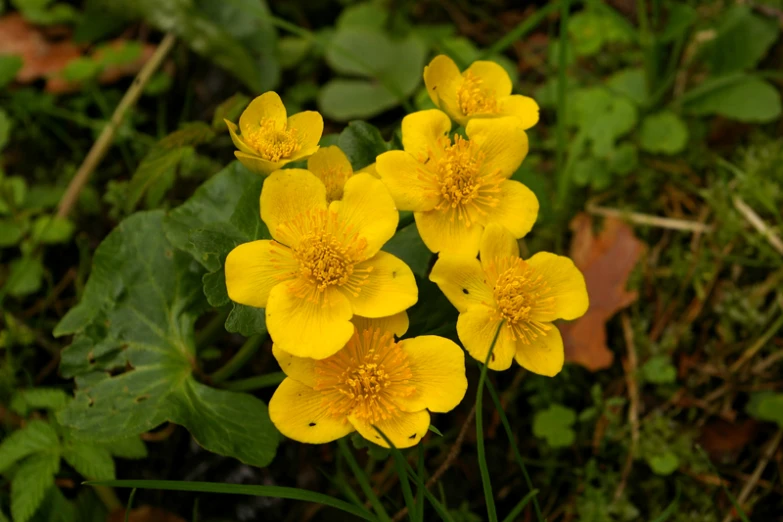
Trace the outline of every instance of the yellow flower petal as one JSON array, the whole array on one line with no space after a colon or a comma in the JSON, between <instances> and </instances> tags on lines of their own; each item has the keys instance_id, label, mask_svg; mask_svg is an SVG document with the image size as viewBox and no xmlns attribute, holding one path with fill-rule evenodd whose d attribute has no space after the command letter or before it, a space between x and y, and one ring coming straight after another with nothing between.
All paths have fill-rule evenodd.
<instances>
[{"instance_id":1,"label":"yellow flower petal","mask_svg":"<svg viewBox=\"0 0 783 522\"><path fill-rule=\"evenodd\" d=\"M354 266L354 274L348 284L341 288L353 308L355 314L370 318L385 317L405 310L417 302L418 292L414 276L410 268L401 260L391 254L381 251L372 258ZM357 288L358 294L353 291Z\"/></svg>"},{"instance_id":2,"label":"yellow flower petal","mask_svg":"<svg viewBox=\"0 0 783 522\"><path fill-rule=\"evenodd\" d=\"M422 164L433 155L437 158L444 147L444 141L448 144L447 135L451 128L451 121L445 113L436 109L431 109L412 113L404 117L401 125L403 148Z\"/></svg>"},{"instance_id":3,"label":"yellow flower petal","mask_svg":"<svg viewBox=\"0 0 783 522\"><path fill-rule=\"evenodd\" d=\"M442 337L434 336L421 336L401 341L402 350L407 354L412 376L408 383L416 389L412 396L398 398L396 402L404 411L419 411L425 408L432 412L448 412L455 408L463 399L467 388L467 380L465 374L465 352L455 343Z\"/></svg>"},{"instance_id":4,"label":"yellow flower petal","mask_svg":"<svg viewBox=\"0 0 783 522\"><path fill-rule=\"evenodd\" d=\"M322 394L305 385L287 377L279 386L269 402L269 414L272 421L279 431L288 438L304 443L319 444L334 441L354 431L353 426L345 419L340 419L330 416L322 406Z\"/></svg>"},{"instance_id":5,"label":"yellow flower petal","mask_svg":"<svg viewBox=\"0 0 783 522\"><path fill-rule=\"evenodd\" d=\"M308 170L320 179L325 184L327 201L340 200L343 196L345 183L353 174L353 170L351 164L346 156L340 148L336 146L330 146L328 147L322 147L309 158L307 164Z\"/></svg>"},{"instance_id":6,"label":"yellow flower petal","mask_svg":"<svg viewBox=\"0 0 783 522\"><path fill-rule=\"evenodd\" d=\"M539 274L543 277L547 284L548 289L537 298L540 299L554 298L554 306L548 306L546 310L539 310L534 308L530 318L538 321L549 322L559 318L568 320L572 320L582 316L588 310L589 300L583 275L569 258L542 251L526 261Z\"/></svg>"},{"instance_id":7,"label":"yellow flower petal","mask_svg":"<svg viewBox=\"0 0 783 522\"><path fill-rule=\"evenodd\" d=\"M235 157L249 170L257 174L266 175L279 169L290 161L288 160L283 160L276 162L271 162L256 155L247 154L240 151L235 151Z\"/></svg>"},{"instance_id":8,"label":"yellow flower petal","mask_svg":"<svg viewBox=\"0 0 783 522\"><path fill-rule=\"evenodd\" d=\"M485 175L500 175L508 179L516 171L528 153L528 139L520 120L515 117L500 117L498 118L485 118L471 119L466 125L466 134L484 156L481 172Z\"/></svg>"},{"instance_id":9,"label":"yellow flower petal","mask_svg":"<svg viewBox=\"0 0 783 522\"><path fill-rule=\"evenodd\" d=\"M564 363L564 348L562 339L559 330L554 325L549 324L549 330L546 335L540 336L530 344L524 344L518 340L515 359L520 365L528 370L541 375L549 376L553 376L560 372Z\"/></svg>"},{"instance_id":10,"label":"yellow flower petal","mask_svg":"<svg viewBox=\"0 0 783 522\"><path fill-rule=\"evenodd\" d=\"M397 206L401 210L427 211L432 210L439 202L439 192L437 180L435 174L415 159L410 153L399 150L386 152L378 156L376 160L376 168L381 180L389 191Z\"/></svg>"},{"instance_id":11,"label":"yellow flower petal","mask_svg":"<svg viewBox=\"0 0 783 522\"><path fill-rule=\"evenodd\" d=\"M301 159L310 156L318 150L318 144L323 133L323 119L320 113L313 111L305 111L293 115L287 119L287 128L294 131L294 135L300 147L298 151L290 157L291 160Z\"/></svg>"},{"instance_id":12,"label":"yellow flower petal","mask_svg":"<svg viewBox=\"0 0 783 522\"><path fill-rule=\"evenodd\" d=\"M505 180L500 186L498 205L490 209L486 219L487 223L494 223L504 226L516 238L524 237L532 228L538 217L539 203L534 193L522 183L512 180Z\"/></svg>"},{"instance_id":13,"label":"yellow flower petal","mask_svg":"<svg viewBox=\"0 0 783 522\"><path fill-rule=\"evenodd\" d=\"M429 279L435 283L454 306L461 312L467 311L470 307L478 305L490 306L494 303L492 289L488 286L484 272L478 260L473 257L441 254L432 269Z\"/></svg>"},{"instance_id":14,"label":"yellow flower petal","mask_svg":"<svg viewBox=\"0 0 783 522\"><path fill-rule=\"evenodd\" d=\"M381 430L396 448L405 448L417 445L427 432L430 424L430 414L424 410L412 413L400 412L396 417L376 423L377 428ZM390 447L372 426L369 422L350 414L349 421L362 437L382 447Z\"/></svg>"},{"instance_id":15,"label":"yellow flower petal","mask_svg":"<svg viewBox=\"0 0 783 522\"><path fill-rule=\"evenodd\" d=\"M275 122L275 127L281 129L285 127L286 119L286 110L278 94L270 90L254 99L240 116L239 127L242 134L246 133L257 128L263 120L270 120Z\"/></svg>"},{"instance_id":16,"label":"yellow flower petal","mask_svg":"<svg viewBox=\"0 0 783 522\"><path fill-rule=\"evenodd\" d=\"M226 124L230 134L232 141L237 148L242 152L249 155L257 155L256 151L255 151L244 142L244 141L237 133L238 128L236 124L224 118L225 125Z\"/></svg>"},{"instance_id":17,"label":"yellow flower petal","mask_svg":"<svg viewBox=\"0 0 783 522\"><path fill-rule=\"evenodd\" d=\"M483 233L480 248L480 252L481 266L485 269L491 263L496 262L499 258L510 257L519 257L519 248L517 240L509 231L506 227L498 224L488 224Z\"/></svg>"},{"instance_id":18,"label":"yellow flower petal","mask_svg":"<svg viewBox=\"0 0 783 522\"><path fill-rule=\"evenodd\" d=\"M269 333L280 349L295 356L322 359L328 357L343 348L354 332L354 326L350 321L353 314L350 302L339 292L329 288L325 291L327 303L316 302L295 296L291 293L285 283L274 287L269 296L266 311L266 322Z\"/></svg>"},{"instance_id":19,"label":"yellow flower petal","mask_svg":"<svg viewBox=\"0 0 783 522\"><path fill-rule=\"evenodd\" d=\"M536 101L532 98L521 95L509 95L498 100L500 114L507 116L514 116L520 119L522 127L526 130L536 125L539 120L539 107Z\"/></svg>"},{"instance_id":20,"label":"yellow flower petal","mask_svg":"<svg viewBox=\"0 0 783 522\"><path fill-rule=\"evenodd\" d=\"M483 226L473 222L470 227L466 226L463 221L456 218L452 219L453 213L447 213L437 210L433 210L426 212L415 212L414 216L420 236L427 247L434 253L443 252L475 256L478 252Z\"/></svg>"},{"instance_id":21,"label":"yellow flower petal","mask_svg":"<svg viewBox=\"0 0 783 522\"><path fill-rule=\"evenodd\" d=\"M492 93L497 98L510 95L512 90L512 83L508 74L504 68L496 63L491 61L476 61L471 64L462 75L473 74L481 80L481 87Z\"/></svg>"},{"instance_id":22,"label":"yellow flower petal","mask_svg":"<svg viewBox=\"0 0 783 522\"><path fill-rule=\"evenodd\" d=\"M290 378L300 383L310 387L314 387L316 379L315 368L316 360L311 358L301 357L294 356L280 349L277 344L273 344L272 351L274 356L283 372Z\"/></svg>"},{"instance_id":23,"label":"yellow flower petal","mask_svg":"<svg viewBox=\"0 0 783 522\"><path fill-rule=\"evenodd\" d=\"M376 318L368 318L357 315L353 316L352 321L356 327L358 332L363 332L364 330L376 328L382 331L390 332L394 333L396 337L402 337L407 331L409 327L409 318L406 310L390 316Z\"/></svg>"},{"instance_id":24,"label":"yellow flower petal","mask_svg":"<svg viewBox=\"0 0 783 522\"><path fill-rule=\"evenodd\" d=\"M355 174L345 183L342 201L331 202L330 209L336 211L341 222L349 226L351 230L367 241L367 245L364 251L365 259L369 258L376 254L380 249L395 233L399 218L399 214L392 198L381 181L368 174Z\"/></svg>"},{"instance_id":25,"label":"yellow flower petal","mask_svg":"<svg viewBox=\"0 0 783 522\"><path fill-rule=\"evenodd\" d=\"M378 179L380 179L380 176L377 171L376 164L377 163L373 163L365 167L356 172L357 174L360 173L365 173L369 174Z\"/></svg>"},{"instance_id":26,"label":"yellow flower petal","mask_svg":"<svg viewBox=\"0 0 783 522\"><path fill-rule=\"evenodd\" d=\"M434 104L447 112L453 117L461 115L458 108L456 90L462 79L460 72L453 60L447 56L443 55L437 55L424 69L423 77L429 95Z\"/></svg>"},{"instance_id":27,"label":"yellow flower petal","mask_svg":"<svg viewBox=\"0 0 783 522\"><path fill-rule=\"evenodd\" d=\"M487 307L474 307L459 315L457 325L457 331L461 342L470 355L483 364L501 321L496 315L495 311ZM510 367L516 352L516 344L512 339L507 328L503 326L500 331L488 365L491 370L505 370Z\"/></svg>"},{"instance_id":28,"label":"yellow flower petal","mask_svg":"<svg viewBox=\"0 0 783 522\"><path fill-rule=\"evenodd\" d=\"M326 194L324 184L309 171L302 169L287 169L272 173L263 185L261 193L261 217L274 238L290 246L295 246L288 243L294 240L284 231L279 229L280 225L290 221L303 212L313 209L326 209Z\"/></svg>"},{"instance_id":29,"label":"yellow flower petal","mask_svg":"<svg viewBox=\"0 0 783 522\"><path fill-rule=\"evenodd\" d=\"M289 249L272 241L260 240L239 245L228 254L225 263L226 284L229 296L232 301L245 305L263 308L267 306L267 301L272 288L284 281L292 278L293 274L298 268L298 264Z\"/></svg>"}]
</instances>

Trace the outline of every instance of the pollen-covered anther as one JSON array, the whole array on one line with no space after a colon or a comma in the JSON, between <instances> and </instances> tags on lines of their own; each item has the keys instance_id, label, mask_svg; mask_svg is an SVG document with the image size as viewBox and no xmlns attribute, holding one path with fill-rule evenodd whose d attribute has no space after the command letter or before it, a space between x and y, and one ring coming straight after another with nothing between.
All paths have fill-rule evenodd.
<instances>
[{"instance_id":1,"label":"pollen-covered anther","mask_svg":"<svg viewBox=\"0 0 783 522\"><path fill-rule=\"evenodd\" d=\"M483 80L470 71L466 71L463 75L463 80L461 84L457 89L457 101L460 109L467 117L476 114L495 114L499 112L498 102L494 94L483 87Z\"/></svg>"},{"instance_id":2,"label":"pollen-covered anther","mask_svg":"<svg viewBox=\"0 0 783 522\"><path fill-rule=\"evenodd\" d=\"M401 412L395 402L395 397L407 397L415 392L415 387L410 384L412 374L407 356L399 344L394 342L393 335L387 332L383 333L378 329L370 329L359 333L355 333L344 349L331 357L316 362L316 383L314 389L322 393L322 405L333 417L342 418L353 415L372 424L395 417Z\"/></svg>"},{"instance_id":3,"label":"pollen-covered anther","mask_svg":"<svg viewBox=\"0 0 783 522\"><path fill-rule=\"evenodd\" d=\"M545 297L549 292L549 287L544 278L524 261L518 258L502 259L497 267L493 267L498 273L494 287L493 293L500 319L504 320L506 326L509 330L513 339L529 344L553 327L549 324L536 320L532 317L535 312L544 313L551 311L554 304L554 297Z\"/></svg>"},{"instance_id":4,"label":"pollen-covered anther","mask_svg":"<svg viewBox=\"0 0 783 522\"><path fill-rule=\"evenodd\" d=\"M293 128L280 127L272 120L262 120L258 128L252 130L243 135L245 143L252 148L263 158L269 161L274 162L290 158L302 148L296 137L297 130Z\"/></svg>"}]
</instances>

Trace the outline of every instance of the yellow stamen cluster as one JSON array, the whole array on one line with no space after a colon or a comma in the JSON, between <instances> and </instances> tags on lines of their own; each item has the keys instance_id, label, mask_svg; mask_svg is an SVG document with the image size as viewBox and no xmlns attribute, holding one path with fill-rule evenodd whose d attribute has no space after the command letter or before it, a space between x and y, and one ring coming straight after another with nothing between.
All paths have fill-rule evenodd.
<instances>
[{"instance_id":1,"label":"yellow stamen cluster","mask_svg":"<svg viewBox=\"0 0 783 522\"><path fill-rule=\"evenodd\" d=\"M456 135L453 144L444 146L444 152L436 161L435 168L437 175L441 201L435 208L442 211L448 211L453 210L459 220L463 221L466 226L472 225L471 210L480 215L486 215L486 207L495 207L498 203L499 184L505 179L498 176L482 175L483 154L476 151L473 142Z\"/></svg>"},{"instance_id":2,"label":"yellow stamen cluster","mask_svg":"<svg viewBox=\"0 0 783 522\"><path fill-rule=\"evenodd\" d=\"M362 260L367 241L338 219L337 213L327 210L312 210L299 215L290 222L280 226L281 235L292 238L292 251L299 265L295 280L288 286L295 295L313 300L320 300L327 288L334 286L342 287L353 294L358 295L372 268L358 270L354 266Z\"/></svg>"},{"instance_id":3,"label":"yellow stamen cluster","mask_svg":"<svg viewBox=\"0 0 783 522\"><path fill-rule=\"evenodd\" d=\"M461 85L457 89L457 99L460 109L464 115L469 116L476 114L495 114L499 113L499 109L496 97L492 92L482 87L484 81L470 71L465 71Z\"/></svg>"},{"instance_id":4,"label":"yellow stamen cluster","mask_svg":"<svg viewBox=\"0 0 783 522\"><path fill-rule=\"evenodd\" d=\"M316 362L316 384L314 388L323 394L322 405L333 417L342 418L351 415L373 424L396 417L400 412L394 401L394 397L408 397L416 391L413 385L409 384L412 374L407 356L399 344L394 342L392 333L383 333L378 329L364 330L361 334L355 333L344 349L330 357Z\"/></svg>"},{"instance_id":5,"label":"yellow stamen cluster","mask_svg":"<svg viewBox=\"0 0 783 522\"><path fill-rule=\"evenodd\" d=\"M525 344L529 344L539 336L545 334L553 325L535 320L531 317L532 311L545 312L550 310L555 302L553 297L541 297L548 292L549 288L547 283L542 276L520 258L504 258L499 260L489 269L496 275L493 292L499 316L504 320L513 340L519 340Z\"/></svg>"},{"instance_id":6,"label":"yellow stamen cluster","mask_svg":"<svg viewBox=\"0 0 783 522\"><path fill-rule=\"evenodd\" d=\"M317 171L313 170L313 174L317 176L324 184L326 188L326 193L327 203L342 199L344 192L344 185L353 173L337 167L330 168Z\"/></svg>"},{"instance_id":7,"label":"yellow stamen cluster","mask_svg":"<svg viewBox=\"0 0 783 522\"><path fill-rule=\"evenodd\" d=\"M252 130L243 135L245 143L258 152L259 156L271 162L277 162L283 159L291 158L296 152L300 150L301 146L296 137L296 129L292 128L279 128L273 120L262 120L258 128Z\"/></svg>"}]
</instances>

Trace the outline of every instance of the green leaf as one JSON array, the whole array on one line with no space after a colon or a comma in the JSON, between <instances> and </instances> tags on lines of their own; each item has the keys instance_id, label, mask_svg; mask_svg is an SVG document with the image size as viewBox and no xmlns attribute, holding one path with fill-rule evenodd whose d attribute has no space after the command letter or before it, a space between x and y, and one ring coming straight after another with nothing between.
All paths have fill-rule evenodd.
<instances>
[{"instance_id":1,"label":"green leaf","mask_svg":"<svg viewBox=\"0 0 783 522\"><path fill-rule=\"evenodd\" d=\"M630 68L619 71L611 76L607 82L607 86L613 91L622 94L626 96L638 105L642 105L647 102L648 95L645 74L643 68Z\"/></svg>"},{"instance_id":2,"label":"green leaf","mask_svg":"<svg viewBox=\"0 0 783 522\"><path fill-rule=\"evenodd\" d=\"M50 244L65 243L70 241L75 228L74 224L66 218L56 216L42 215L35 219L32 225L32 238L45 244Z\"/></svg>"},{"instance_id":3,"label":"green leaf","mask_svg":"<svg viewBox=\"0 0 783 522\"><path fill-rule=\"evenodd\" d=\"M642 373L647 381L656 384L670 384L676 381L676 370L671 361L671 357L664 355L659 355L650 358L641 368Z\"/></svg>"},{"instance_id":4,"label":"green leaf","mask_svg":"<svg viewBox=\"0 0 783 522\"><path fill-rule=\"evenodd\" d=\"M27 422L25 426L13 432L0 443L0 473L6 471L16 462L28 456L36 453L48 451L60 444L56 433L52 427L47 423L43 421L34 419Z\"/></svg>"},{"instance_id":5,"label":"green leaf","mask_svg":"<svg viewBox=\"0 0 783 522\"><path fill-rule=\"evenodd\" d=\"M661 453L646 456L646 459L650 467L656 475L666 476L670 475L679 468L679 459L676 454L668 450L666 450Z\"/></svg>"},{"instance_id":6,"label":"green leaf","mask_svg":"<svg viewBox=\"0 0 783 522\"><path fill-rule=\"evenodd\" d=\"M601 87L579 89L574 95L574 105L576 113L576 123L592 142L594 156L604 158L610 154L616 140L631 131L636 125L638 116L636 107L628 98L615 96L608 89Z\"/></svg>"},{"instance_id":7,"label":"green leaf","mask_svg":"<svg viewBox=\"0 0 783 522\"><path fill-rule=\"evenodd\" d=\"M203 271L188 254L175 249L163 233L163 212L135 213L112 231L95 252L93 270L80 303L65 316L55 330L56 335L77 334L73 344L63 352L63 362L78 371L80 379L75 399L57 415L61 423L73 429L78 439L111 440L141 433L169 421L185 426L207 450L234 457L251 465L264 466L273 459L278 436L268 416L265 404L251 395L211 389L195 381L192 374L196 358L195 354L193 324L206 305L201 286ZM115 366L125 360L130 370L108 376L97 371ZM73 358L83 358L83 367L74 364Z\"/></svg>"},{"instance_id":8,"label":"green leaf","mask_svg":"<svg viewBox=\"0 0 783 522\"><path fill-rule=\"evenodd\" d=\"M278 50L281 67L284 69L290 69L294 68L306 58L312 47L312 41L298 36L286 36L278 39Z\"/></svg>"},{"instance_id":9,"label":"green leaf","mask_svg":"<svg viewBox=\"0 0 783 522\"><path fill-rule=\"evenodd\" d=\"M0 55L0 88L3 88L12 82L23 65L23 60L21 56L13 55Z\"/></svg>"},{"instance_id":10,"label":"green leaf","mask_svg":"<svg viewBox=\"0 0 783 522\"><path fill-rule=\"evenodd\" d=\"M232 96L221 103L215 110L212 122L212 129L217 132L227 132L227 127L224 120L235 121L239 118L240 114L250 101L250 98L241 93L237 93Z\"/></svg>"},{"instance_id":11,"label":"green leaf","mask_svg":"<svg viewBox=\"0 0 783 522\"><path fill-rule=\"evenodd\" d=\"M318 108L327 117L336 121L347 121L359 118L370 118L394 107L400 103L398 97L380 84L364 80L344 79L339 78L328 81L323 87L318 95Z\"/></svg>"},{"instance_id":12,"label":"green leaf","mask_svg":"<svg viewBox=\"0 0 783 522\"><path fill-rule=\"evenodd\" d=\"M556 448L570 446L575 440L575 433L572 427L576 420L576 413L571 409L558 404L554 404L547 409L535 413L533 421L533 432L535 436L546 439L551 446Z\"/></svg>"},{"instance_id":13,"label":"green leaf","mask_svg":"<svg viewBox=\"0 0 783 522\"><path fill-rule=\"evenodd\" d=\"M23 236L23 230L19 224L10 220L4 219L0 221L0 247L8 247L17 244Z\"/></svg>"},{"instance_id":14,"label":"green leaf","mask_svg":"<svg viewBox=\"0 0 783 522\"><path fill-rule=\"evenodd\" d=\"M65 497L59 487L53 487L48 489L36 517L32 520L35 522L89 522L90 518L77 518L76 506ZM105 519L100 522L106 522Z\"/></svg>"},{"instance_id":15,"label":"green leaf","mask_svg":"<svg viewBox=\"0 0 783 522\"><path fill-rule=\"evenodd\" d=\"M44 273L44 267L40 259L36 258L20 258L11 262L8 278L5 282L7 291L10 295L17 297L25 296L36 292L41 287Z\"/></svg>"},{"instance_id":16,"label":"green leaf","mask_svg":"<svg viewBox=\"0 0 783 522\"><path fill-rule=\"evenodd\" d=\"M101 63L89 57L78 57L69 61L60 73L63 78L71 82L84 82L96 78L101 72L103 68Z\"/></svg>"},{"instance_id":17,"label":"green leaf","mask_svg":"<svg viewBox=\"0 0 783 522\"><path fill-rule=\"evenodd\" d=\"M377 156L389 150L390 146L388 142L384 141L379 130L374 126L368 123L361 121L353 121L340 133L337 144L342 151L346 154L354 170L357 171L371 164L375 163Z\"/></svg>"},{"instance_id":18,"label":"green leaf","mask_svg":"<svg viewBox=\"0 0 783 522\"><path fill-rule=\"evenodd\" d=\"M7 214L13 209L20 207L25 200L27 190L27 186L24 178L17 176L8 176L10 177L0 178L0 215Z\"/></svg>"},{"instance_id":19,"label":"green leaf","mask_svg":"<svg viewBox=\"0 0 783 522\"><path fill-rule=\"evenodd\" d=\"M610 171L615 174L626 175L633 171L638 166L638 152L636 146L629 142L623 142L614 148L610 154L608 160L608 166Z\"/></svg>"},{"instance_id":20,"label":"green leaf","mask_svg":"<svg viewBox=\"0 0 783 522\"><path fill-rule=\"evenodd\" d=\"M70 465L86 479L107 480L113 480L115 477L115 469L113 459L108 449L100 445L89 442L84 442L76 440L67 440L63 447L62 455L65 460Z\"/></svg>"},{"instance_id":21,"label":"green leaf","mask_svg":"<svg viewBox=\"0 0 783 522\"><path fill-rule=\"evenodd\" d=\"M21 389L16 391L12 397L10 406L12 410L25 417L30 411L43 409L47 410L56 411L65 406L70 399L69 395L63 389L53 388L33 388L31 389Z\"/></svg>"},{"instance_id":22,"label":"green leaf","mask_svg":"<svg viewBox=\"0 0 783 522\"><path fill-rule=\"evenodd\" d=\"M104 446L113 456L126 459L141 459L146 458L148 454L146 446L143 440L137 436L114 440Z\"/></svg>"},{"instance_id":23,"label":"green leaf","mask_svg":"<svg viewBox=\"0 0 783 522\"><path fill-rule=\"evenodd\" d=\"M669 5L667 21L663 29L656 39L662 42L671 42L685 35L686 31L698 20L698 14L695 9L687 4L676 2Z\"/></svg>"},{"instance_id":24,"label":"green leaf","mask_svg":"<svg viewBox=\"0 0 783 522\"><path fill-rule=\"evenodd\" d=\"M395 235L384 245L383 249L403 260L411 269L415 274L421 278L426 279L429 271L432 254L420 238L417 227L414 222L402 229L397 231Z\"/></svg>"},{"instance_id":25,"label":"green leaf","mask_svg":"<svg viewBox=\"0 0 783 522\"><path fill-rule=\"evenodd\" d=\"M266 333L265 313L263 309L242 305L237 303L233 303L233 308L226 320L225 327L228 332L238 333L247 337L254 335Z\"/></svg>"},{"instance_id":26,"label":"green leaf","mask_svg":"<svg viewBox=\"0 0 783 522\"><path fill-rule=\"evenodd\" d=\"M653 153L661 153L673 155L683 151L687 145L688 137L688 129L686 125L679 116L670 111L663 111L658 113L649 115L643 120L640 132L640 145L643 150Z\"/></svg>"},{"instance_id":27,"label":"green leaf","mask_svg":"<svg viewBox=\"0 0 783 522\"><path fill-rule=\"evenodd\" d=\"M742 70L755 68L777 39L779 34L778 24L772 19L759 16L753 13L750 7L745 5L736 5L723 12L717 31L717 35L705 48L705 56L714 76L719 76Z\"/></svg>"},{"instance_id":28,"label":"green leaf","mask_svg":"<svg viewBox=\"0 0 783 522\"><path fill-rule=\"evenodd\" d=\"M5 110L0 109L0 150L2 150L7 144L10 138L10 134L12 126L12 122Z\"/></svg>"},{"instance_id":29,"label":"green leaf","mask_svg":"<svg viewBox=\"0 0 783 522\"><path fill-rule=\"evenodd\" d=\"M48 490L54 486L54 477L59 469L60 455L56 452L51 451L33 456L26 460L16 469L11 482L11 511L14 522L27 522L41 505Z\"/></svg>"},{"instance_id":30,"label":"green leaf","mask_svg":"<svg viewBox=\"0 0 783 522\"><path fill-rule=\"evenodd\" d=\"M766 391L752 394L751 399L746 408L748 414L760 420L776 423L783 428L783 394Z\"/></svg>"},{"instance_id":31,"label":"green leaf","mask_svg":"<svg viewBox=\"0 0 783 522\"><path fill-rule=\"evenodd\" d=\"M776 88L767 82L751 76L739 76L734 80L729 82L716 79L713 84L714 88L704 84L700 88L700 94L690 97L684 104L684 108L696 114L703 115L716 114L739 121L764 123L776 120L781 115L781 103L780 94Z\"/></svg>"}]
</instances>

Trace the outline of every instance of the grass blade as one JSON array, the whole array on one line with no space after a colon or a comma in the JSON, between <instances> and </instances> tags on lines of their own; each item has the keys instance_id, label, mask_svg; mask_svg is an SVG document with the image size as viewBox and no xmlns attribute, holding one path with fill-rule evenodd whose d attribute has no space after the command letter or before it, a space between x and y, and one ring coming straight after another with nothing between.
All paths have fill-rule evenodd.
<instances>
[{"instance_id":1,"label":"grass blade","mask_svg":"<svg viewBox=\"0 0 783 522\"><path fill-rule=\"evenodd\" d=\"M674 499L661 514L652 521L650 522L664 522L669 519L670 516L674 514L679 503L681 492L681 488L679 482L675 482L676 491Z\"/></svg>"},{"instance_id":2,"label":"grass blade","mask_svg":"<svg viewBox=\"0 0 783 522\"><path fill-rule=\"evenodd\" d=\"M128 503L127 504L124 518L124 522L129 522L129 518L133 503L137 489L133 488L129 497Z\"/></svg>"},{"instance_id":3,"label":"grass blade","mask_svg":"<svg viewBox=\"0 0 783 522\"><path fill-rule=\"evenodd\" d=\"M491 357L503 324L502 321L498 326L482 368L476 395L475 421L476 425L478 462L481 475L484 494L488 517L489 522L497 522L497 515L494 501L494 497L485 454L483 427L482 407L483 391L488 367L488 363Z\"/></svg>"},{"instance_id":4,"label":"grass blade","mask_svg":"<svg viewBox=\"0 0 783 522\"><path fill-rule=\"evenodd\" d=\"M397 447L396 448L389 438L377 427L373 427L390 447L394 461L395 466L400 482L408 513L410 519L415 522L416 506L405 466L406 462L404 457Z\"/></svg>"},{"instance_id":5,"label":"grass blade","mask_svg":"<svg viewBox=\"0 0 783 522\"><path fill-rule=\"evenodd\" d=\"M275 486L246 485L188 481L146 480L113 480L109 481L86 481L86 485L97 485L115 487L136 488L208 493L236 494L306 501L320 504L344 511L365 520L375 522L376 518L366 510L360 509L348 503L330 496L306 490L295 488Z\"/></svg>"},{"instance_id":6,"label":"grass blade","mask_svg":"<svg viewBox=\"0 0 783 522\"><path fill-rule=\"evenodd\" d=\"M518 519L516 518L530 501L535 498L539 491L540 490L532 490L524 497L520 501L511 511L503 521L504 522L513 522Z\"/></svg>"},{"instance_id":7,"label":"grass blade","mask_svg":"<svg viewBox=\"0 0 783 522\"><path fill-rule=\"evenodd\" d=\"M515 441L511 427L503 409L501 403L492 383L487 380L487 387L494 403L502 424L509 440L516 460L521 469L527 485L531 492L534 490L530 477ZM537 497L534 495L532 499L538 522L545 522L540 508Z\"/></svg>"},{"instance_id":8,"label":"grass blade","mask_svg":"<svg viewBox=\"0 0 783 522\"><path fill-rule=\"evenodd\" d=\"M388 514L370 484L369 479L365 473L358 464L347 443L345 438L337 440L340 451L351 469L367 499L373 507L380 520L390 522L391 520Z\"/></svg>"},{"instance_id":9,"label":"grass blade","mask_svg":"<svg viewBox=\"0 0 783 522\"><path fill-rule=\"evenodd\" d=\"M424 480L424 448L421 442L418 446L418 452L417 465L418 469L416 474L417 484L417 491L416 522L424 522L424 496L427 492Z\"/></svg>"},{"instance_id":10,"label":"grass blade","mask_svg":"<svg viewBox=\"0 0 783 522\"><path fill-rule=\"evenodd\" d=\"M480 55L479 60L483 60L503 52L516 41L522 38L536 27L553 12L558 9L559 5L557 2L552 2L536 11L520 23L513 29Z\"/></svg>"}]
</instances>

